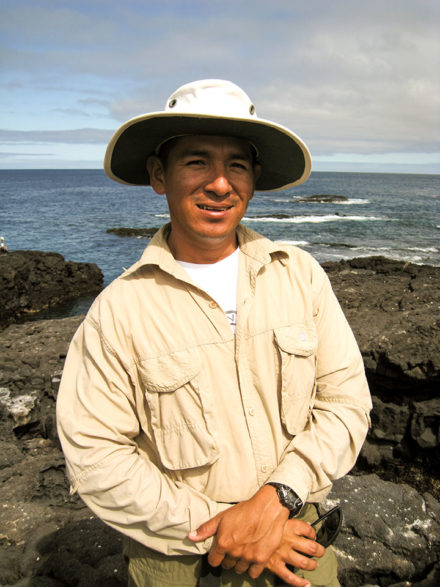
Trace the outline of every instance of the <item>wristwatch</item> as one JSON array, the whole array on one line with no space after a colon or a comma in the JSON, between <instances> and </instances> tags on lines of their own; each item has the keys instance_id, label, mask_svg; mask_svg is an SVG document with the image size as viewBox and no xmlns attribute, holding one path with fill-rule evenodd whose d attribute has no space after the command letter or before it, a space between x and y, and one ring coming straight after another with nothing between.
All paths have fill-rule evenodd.
<instances>
[{"instance_id":1,"label":"wristwatch","mask_svg":"<svg viewBox=\"0 0 440 587\"><path fill-rule=\"evenodd\" d=\"M273 486L276 490L281 504L287 508L290 512L289 518L291 518L298 514L303 506L303 502L299 496L289 486L282 484L274 482L270 482L266 484Z\"/></svg>"}]
</instances>

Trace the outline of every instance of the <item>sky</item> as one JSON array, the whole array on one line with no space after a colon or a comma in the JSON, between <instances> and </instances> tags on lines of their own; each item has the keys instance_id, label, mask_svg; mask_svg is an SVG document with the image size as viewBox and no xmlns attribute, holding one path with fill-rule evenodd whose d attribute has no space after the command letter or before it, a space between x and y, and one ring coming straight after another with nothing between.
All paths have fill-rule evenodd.
<instances>
[{"instance_id":1,"label":"sky","mask_svg":"<svg viewBox=\"0 0 440 587\"><path fill-rule=\"evenodd\" d=\"M255 105L258 116L286 125L303 139L311 151L314 171L440 173L440 2L433 0L196 0L24 0L0 0L0 169L41 168L101 168L106 146L114 131L129 118L146 112L162 110L169 95L179 86L199 78L229 79L245 90Z\"/></svg>"}]
</instances>

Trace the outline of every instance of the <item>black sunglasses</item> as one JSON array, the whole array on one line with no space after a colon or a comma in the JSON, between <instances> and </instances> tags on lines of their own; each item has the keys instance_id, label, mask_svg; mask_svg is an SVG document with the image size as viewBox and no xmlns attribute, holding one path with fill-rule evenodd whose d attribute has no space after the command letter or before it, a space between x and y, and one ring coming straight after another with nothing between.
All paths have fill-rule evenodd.
<instances>
[{"instance_id":1,"label":"black sunglasses","mask_svg":"<svg viewBox=\"0 0 440 587\"><path fill-rule=\"evenodd\" d=\"M311 526L316 529L316 541L326 548L332 544L338 535L342 524L343 518L342 510L340 506L336 506L324 513L319 515L318 519L311 523ZM320 513L318 507L318 514Z\"/></svg>"}]
</instances>

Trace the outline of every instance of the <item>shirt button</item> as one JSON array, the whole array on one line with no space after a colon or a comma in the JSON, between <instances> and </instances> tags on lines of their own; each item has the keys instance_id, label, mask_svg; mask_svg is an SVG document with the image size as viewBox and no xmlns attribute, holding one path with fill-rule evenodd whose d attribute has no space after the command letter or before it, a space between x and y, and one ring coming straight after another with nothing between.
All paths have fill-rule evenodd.
<instances>
[{"instance_id":1,"label":"shirt button","mask_svg":"<svg viewBox=\"0 0 440 587\"><path fill-rule=\"evenodd\" d=\"M267 465L263 465L261 468L261 470L264 474L265 473L268 471L269 467Z\"/></svg>"},{"instance_id":2,"label":"shirt button","mask_svg":"<svg viewBox=\"0 0 440 587\"><path fill-rule=\"evenodd\" d=\"M209 307L213 309L217 308L217 303L215 301L211 301L210 303L209 301Z\"/></svg>"},{"instance_id":3,"label":"shirt button","mask_svg":"<svg viewBox=\"0 0 440 587\"><path fill-rule=\"evenodd\" d=\"M255 414L255 410L254 408L250 408L248 411L249 415L252 416Z\"/></svg>"}]
</instances>

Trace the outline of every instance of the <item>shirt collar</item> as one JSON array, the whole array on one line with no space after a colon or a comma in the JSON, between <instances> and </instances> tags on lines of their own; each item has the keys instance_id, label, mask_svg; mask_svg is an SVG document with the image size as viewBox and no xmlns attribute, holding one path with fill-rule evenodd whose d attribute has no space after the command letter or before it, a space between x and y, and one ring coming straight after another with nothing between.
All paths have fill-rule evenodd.
<instances>
[{"instance_id":1,"label":"shirt collar","mask_svg":"<svg viewBox=\"0 0 440 587\"><path fill-rule=\"evenodd\" d=\"M281 260L288 259L289 255L288 248L276 242L270 240L258 233L240 224L237 228L237 234L241 252L264 265L270 263L274 256L279 256Z\"/></svg>"},{"instance_id":2,"label":"shirt collar","mask_svg":"<svg viewBox=\"0 0 440 587\"><path fill-rule=\"evenodd\" d=\"M171 225L168 223L161 227L151 240L138 261L128 269L125 275L131 274L140 268L147 265L156 265L166 272L180 279L187 280L187 274L183 268L176 262L171 252L167 241L170 231ZM289 256L288 248L278 243L271 241L260 234L240 224L237 228L237 234L240 250L242 253L255 260L263 265L270 263L274 255L279 256L282 263L285 262Z\"/></svg>"}]
</instances>

